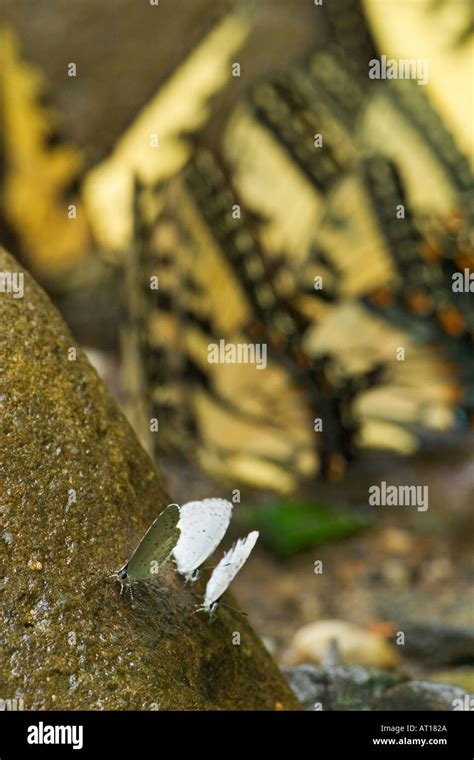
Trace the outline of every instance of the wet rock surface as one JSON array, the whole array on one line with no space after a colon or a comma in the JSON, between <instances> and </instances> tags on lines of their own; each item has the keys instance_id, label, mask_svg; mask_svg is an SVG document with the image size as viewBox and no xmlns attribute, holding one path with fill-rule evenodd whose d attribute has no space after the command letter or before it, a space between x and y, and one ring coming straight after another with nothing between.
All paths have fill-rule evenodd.
<instances>
[{"instance_id":1,"label":"wet rock surface","mask_svg":"<svg viewBox=\"0 0 474 760\"><path fill-rule=\"evenodd\" d=\"M352 666L317 667L310 665L302 665L298 667L286 667L282 669L296 695L307 710L321 709L330 711L341 710L369 710L376 709L376 705L379 699L386 690L404 680L401 675L376 669ZM315 707L318 702L321 707Z\"/></svg>"},{"instance_id":2,"label":"wet rock surface","mask_svg":"<svg viewBox=\"0 0 474 760\"><path fill-rule=\"evenodd\" d=\"M411 682L399 685L387 691L378 702L377 709L381 710L428 711L451 711L455 709L468 709L460 706L466 704L465 698L470 696L461 688L454 686L421 681L411 681Z\"/></svg>"},{"instance_id":3,"label":"wet rock surface","mask_svg":"<svg viewBox=\"0 0 474 760\"><path fill-rule=\"evenodd\" d=\"M408 623L403 626L406 638L406 656L421 662L435 665L458 664L468 664L474 662L474 630L467 627L463 628L437 622L433 622L429 624L418 624Z\"/></svg>"},{"instance_id":4,"label":"wet rock surface","mask_svg":"<svg viewBox=\"0 0 474 760\"><path fill-rule=\"evenodd\" d=\"M285 667L281 669L294 692L307 711L321 710L338 711L377 710L410 711L421 711L472 710L474 706L474 698L462 688L449 684L424 681L406 681L403 675L371 668L351 666L316 667L312 665L303 665L296 667Z\"/></svg>"},{"instance_id":5,"label":"wet rock surface","mask_svg":"<svg viewBox=\"0 0 474 760\"><path fill-rule=\"evenodd\" d=\"M405 640L403 651L404 656L426 665L436 666L447 665L468 665L474 663L474 593L472 587L472 581L469 577L463 582L458 580L457 592L454 596L449 587L450 577L445 581L447 588L440 588L435 596L429 587L418 590L404 590L391 594L389 599L381 595L375 600L380 616L391 614L398 629L404 632Z\"/></svg>"},{"instance_id":6,"label":"wet rock surface","mask_svg":"<svg viewBox=\"0 0 474 760\"><path fill-rule=\"evenodd\" d=\"M109 575L123 564L155 516L170 500L160 479L129 426L45 294L25 274L23 298L14 298L12 293L0 292L0 696L4 699L23 698L26 709L298 709L298 703L259 639L242 616L223 607L212 626L203 614L194 614L203 585L185 586L169 562L154 580L135 586L133 601ZM0 250L0 272L21 272L16 261ZM240 633L240 645L234 645L236 632Z\"/></svg>"}]
</instances>

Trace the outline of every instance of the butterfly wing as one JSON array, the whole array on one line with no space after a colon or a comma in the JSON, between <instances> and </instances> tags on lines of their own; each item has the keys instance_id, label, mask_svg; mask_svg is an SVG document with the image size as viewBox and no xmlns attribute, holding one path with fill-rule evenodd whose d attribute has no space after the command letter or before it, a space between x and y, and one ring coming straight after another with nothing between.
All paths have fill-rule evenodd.
<instances>
[{"instance_id":1,"label":"butterfly wing","mask_svg":"<svg viewBox=\"0 0 474 760\"><path fill-rule=\"evenodd\" d=\"M23 258L33 270L45 276L57 276L80 261L89 249L90 233L83 208L76 190L83 172L83 158L79 150L64 140L58 128L58 114L44 103L47 88L40 72L21 58L15 35L7 26L0 29L0 166L0 205L1 235L14 241L15 253ZM67 215L72 206L75 210L74 222Z\"/></svg>"},{"instance_id":2,"label":"butterfly wing","mask_svg":"<svg viewBox=\"0 0 474 760\"><path fill-rule=\"evenodd\" d=\"M472 96L472 61L474 50L473 17L470 3L439 0L411 3L382 4L375 0L363 0L368 21L374 32L379 50L388 56L397 59L409 58L416 46L416 59L429 61L429 76L425 86L415 88L426 93L436 105L442 119L451 131L460 150L468 157L472 152L472 111L474 103ZM423 186L428 190L429 184L424 176ZM415 159L413 152L409 151L410 158Z\"/></svg>"},{"instance_id":3,"label":"butterfly wing","mask_svg":"<svg viewBox=\"0 0 474 760\"><path fill-rule=\"evenodd\" d=\"M269 356L263 384L260 369L253 363L209 363L209 347L224 340L235 345L253 343L259 334L265 339L264 327L258 328L264 300L275 317L272 322L280 325L279 301L271 293L271 281L266 281L264 264L252 246L252 237L240 220L231 220L234 198L216 161L208 152L200 151L182 175L160 194L166 199L164 207L158 204L156 220L149 225L148 268L145 254L141 282L148 281L151 273L159 279L159 288L155 293L142 287L146 341L141 350L145 372L149 385L153 417L160 419L160 436L154 439L160 447L170 434L184 438L178 445L198 458L204 468L221 478L245 480L259 486L266 485L283 490L291 490L294 473L308 473L317 468L313 437L305 421L302 399L287 370ZM182 426L173 419L172 404L180 415L187 413ZM252 284L242 278L243 268L250 272ZM244 246L244 252L239 254L238 245ZM253 338L248 332L255 327Z\"/></svg>"},{"instance_id":4,"label":"butterfly wing","mask_svg":"<svg viewBox=\"0 0 474 760\"><path fill-rule=\"evenodd\" d=\"M127 576L130 582L134 582L147 579L168 559L180 536L180 531L178 524L180 516L179 507L175 504L171 504L156 518L136 548L127 564Z\"/></svg>"},{"instance_id":5,"label":"butterfly wing","mask_svg":"<svg viewBox=\"0 0 474 760\"><path fill-rule=\"evenodd\" d=\"M252 531L246 538L237 540L233 547L227 552L224 555L213 571L206 587L204 599L204 608L209 610L215 602L219 600L248 558L255 545L259 535L259 531Z\"/></svg>"},{"instance_id":6,"label":"butterfly wing","mask_svg":"<svg viewBox=\"0 0 474 760\"><path fill-rule=\"evenodd\" d=\"M229 524L232 512L232 504L227 500L215 498L189 502L181 506L179 526L181 533L179 541L173 550L173 555L176 561L178 572L188 578L212 554L222 539Z\"/></svg>"}]
</instances>

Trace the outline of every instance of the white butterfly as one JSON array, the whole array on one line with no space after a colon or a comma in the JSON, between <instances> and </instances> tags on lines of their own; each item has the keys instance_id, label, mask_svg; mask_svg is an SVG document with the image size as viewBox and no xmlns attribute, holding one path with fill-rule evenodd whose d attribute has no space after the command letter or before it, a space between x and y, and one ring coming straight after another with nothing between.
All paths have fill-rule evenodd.
<instances>
[{"instance_id":1,"label":"white butterfly","mask_svg":"<svg viewBox=\"0 0 474 760\"><path fill-rule=\"evenodd\" d=\"M184 576L186 581L195 581L199 576L198 568L213 553L223 537L228 527L231 517L233 505L227 500L216 498L210 498L199 501L191 501L181 506L178 526L181 532L180 538L173 550L173 554L179 573Z\"/></svg>"},{"instance_id":2,"label":"white butterfly","mask_svg":"<svg viewBox=\"0 0 474 760\"><path fill-rule=\"evenodd\" d=\"M207 611L212 619L218 608L219 600L246 561L255 545L259 535L259 531L253 531L244 539L239 539L228 552L227 551L213 571L206 587L203 604L199 609Z\"/></svg>"}]
</instances>

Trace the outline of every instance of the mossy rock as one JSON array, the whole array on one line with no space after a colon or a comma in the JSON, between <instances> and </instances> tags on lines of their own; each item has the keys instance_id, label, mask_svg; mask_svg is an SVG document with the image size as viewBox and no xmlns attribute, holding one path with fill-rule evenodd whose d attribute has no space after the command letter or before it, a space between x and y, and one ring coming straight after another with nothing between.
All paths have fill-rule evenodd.
<instances>
[{"instance_id":1,"label":"mossy rock","mask_svg":"<svg viewBox=\"0 0 474 760\"><path fill-rule=\"evenodd\" d=\"M223 607L212 625L202 613L194 614L202 587L185 585L169 562L152 581L135 585L133 600L109 574L124 562L157 513L171 501L150 459L141 448L133 432L50 301L30 277L25 275L24 298L14 298L12 293L0 292L0 407L1 411L0 456L0 696L4 699L23 698L25 709L262 709L298 709L299 705L271 658L244 617ZM22 272L16 261L0 249L0 272ZM240 632L241 645L234 645L234 632Z\"/></svg>"}]
</instances>

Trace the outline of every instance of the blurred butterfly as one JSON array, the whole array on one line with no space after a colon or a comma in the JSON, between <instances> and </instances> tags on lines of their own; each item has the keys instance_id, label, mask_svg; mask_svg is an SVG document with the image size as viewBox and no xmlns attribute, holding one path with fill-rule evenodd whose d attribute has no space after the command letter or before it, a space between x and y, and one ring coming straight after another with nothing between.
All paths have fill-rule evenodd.
<instances>
[{"instance_id":1,"label":"blurred butterfly","mask_svg":"<svg viewBox=\"0 0 474 760\"><path fill-rule=\"evenodd\" d=\"M147 580L157 573L159 569L170 557L182 533L178 525L180 517L179 505L170 503L160 514L152 524L139 543L129 559L122 568L114 573L121 585L121 594L124 587L128 587L139 581Z\"/></svg>"},{"instance_id":2,"label":"blurred butterfly","mask_svg":"<svg viewBox=\"0 0 474 760\"><path fill-rule=\"evenodd\" d=\"M407 25L423 16L397 7L398 20L370 0L345 0L325 7L333 41L301 62L257 84L230 118L220 150L207 151L189 137L203 126L211 113L210 101L230 81L230 63L249 33L248 18L231 13L218 23L126 131L108 159L88 173L77 208L86 209L96 243L124 263L127 320L122 329L124 366L129 398L128 412L147 449L161 452L170 446L194 456L212 474L288 492L299 479L321 472L328 477L341 477L357 446L383 446L407 453L419 446L420 429L447 429L465 421L473 405L472 316L469 294L452 294L452 277L471 265L472 220L467 213L471 176L465 155L468 98L463 87L428 85L426 91L413 81L371 81L367 75L367 62L394 40L403 42ZM208 348L222 340L233 345L259 344L268 348L268 365L263 374L253 364L210 364ZM466 82L468 41L454 54L443 48L432 26L424 39L434 52L436 73L461 69L451 81ZM16 102L14 85L2 117L16 140L8 114ZM19 215L4 203L1 212L11 222ZM23 119L25 141L36 119ZM399 346L405 349L407 362L393 360Z\"/></svg>"},{"instance_id":3,"label":"blurred butterfly","mask_svg":"<svg viewBox=\"0 0 474 760\"><path fill-rule=\"evenodd\" d=\"M239 571L247 560L256 543L259 535L258 531L252 531L247 537L238 539L231 549L225 553L220 561L213 571L207 583L202 606L199 609L207 612L212 620L218 609L219 605L219 601Z\"/></svg>"},{"instance_id":4,"label":"blurred butterfly","mask_svg":"<svg viewBox=\"0 0 474 760\"><path fill-rule=\"evenodd\" d=\"M232 511L232 504L224 499L210 498L199 501L187 502L180 507L180 519L178 525L181 535L173 551L173 556L179 573L184 576L186 581L196 581L199 577L199 568L204 562L215 550L224 536L230 522Z\"/></svg>"},{"instance_id":5,"label":"blurred butterfly","mask_svg":"<svg viewBox=\"0 0 474 760\"><path fill-rule=\"evenodd\" d=\"M90 249L91 239L90 230L78 192L78 188L84 167L84 160L79 150L65 140L60 132L58 115L47 102L45 81L38 70L21 60L15 35L5 26L0 31L0 87L2 94L0 101L0 163L2 170L0 181L0 229L3 241L32 268L42 276L57 278L80 261Z\"/></svg>"}]
</instances>

